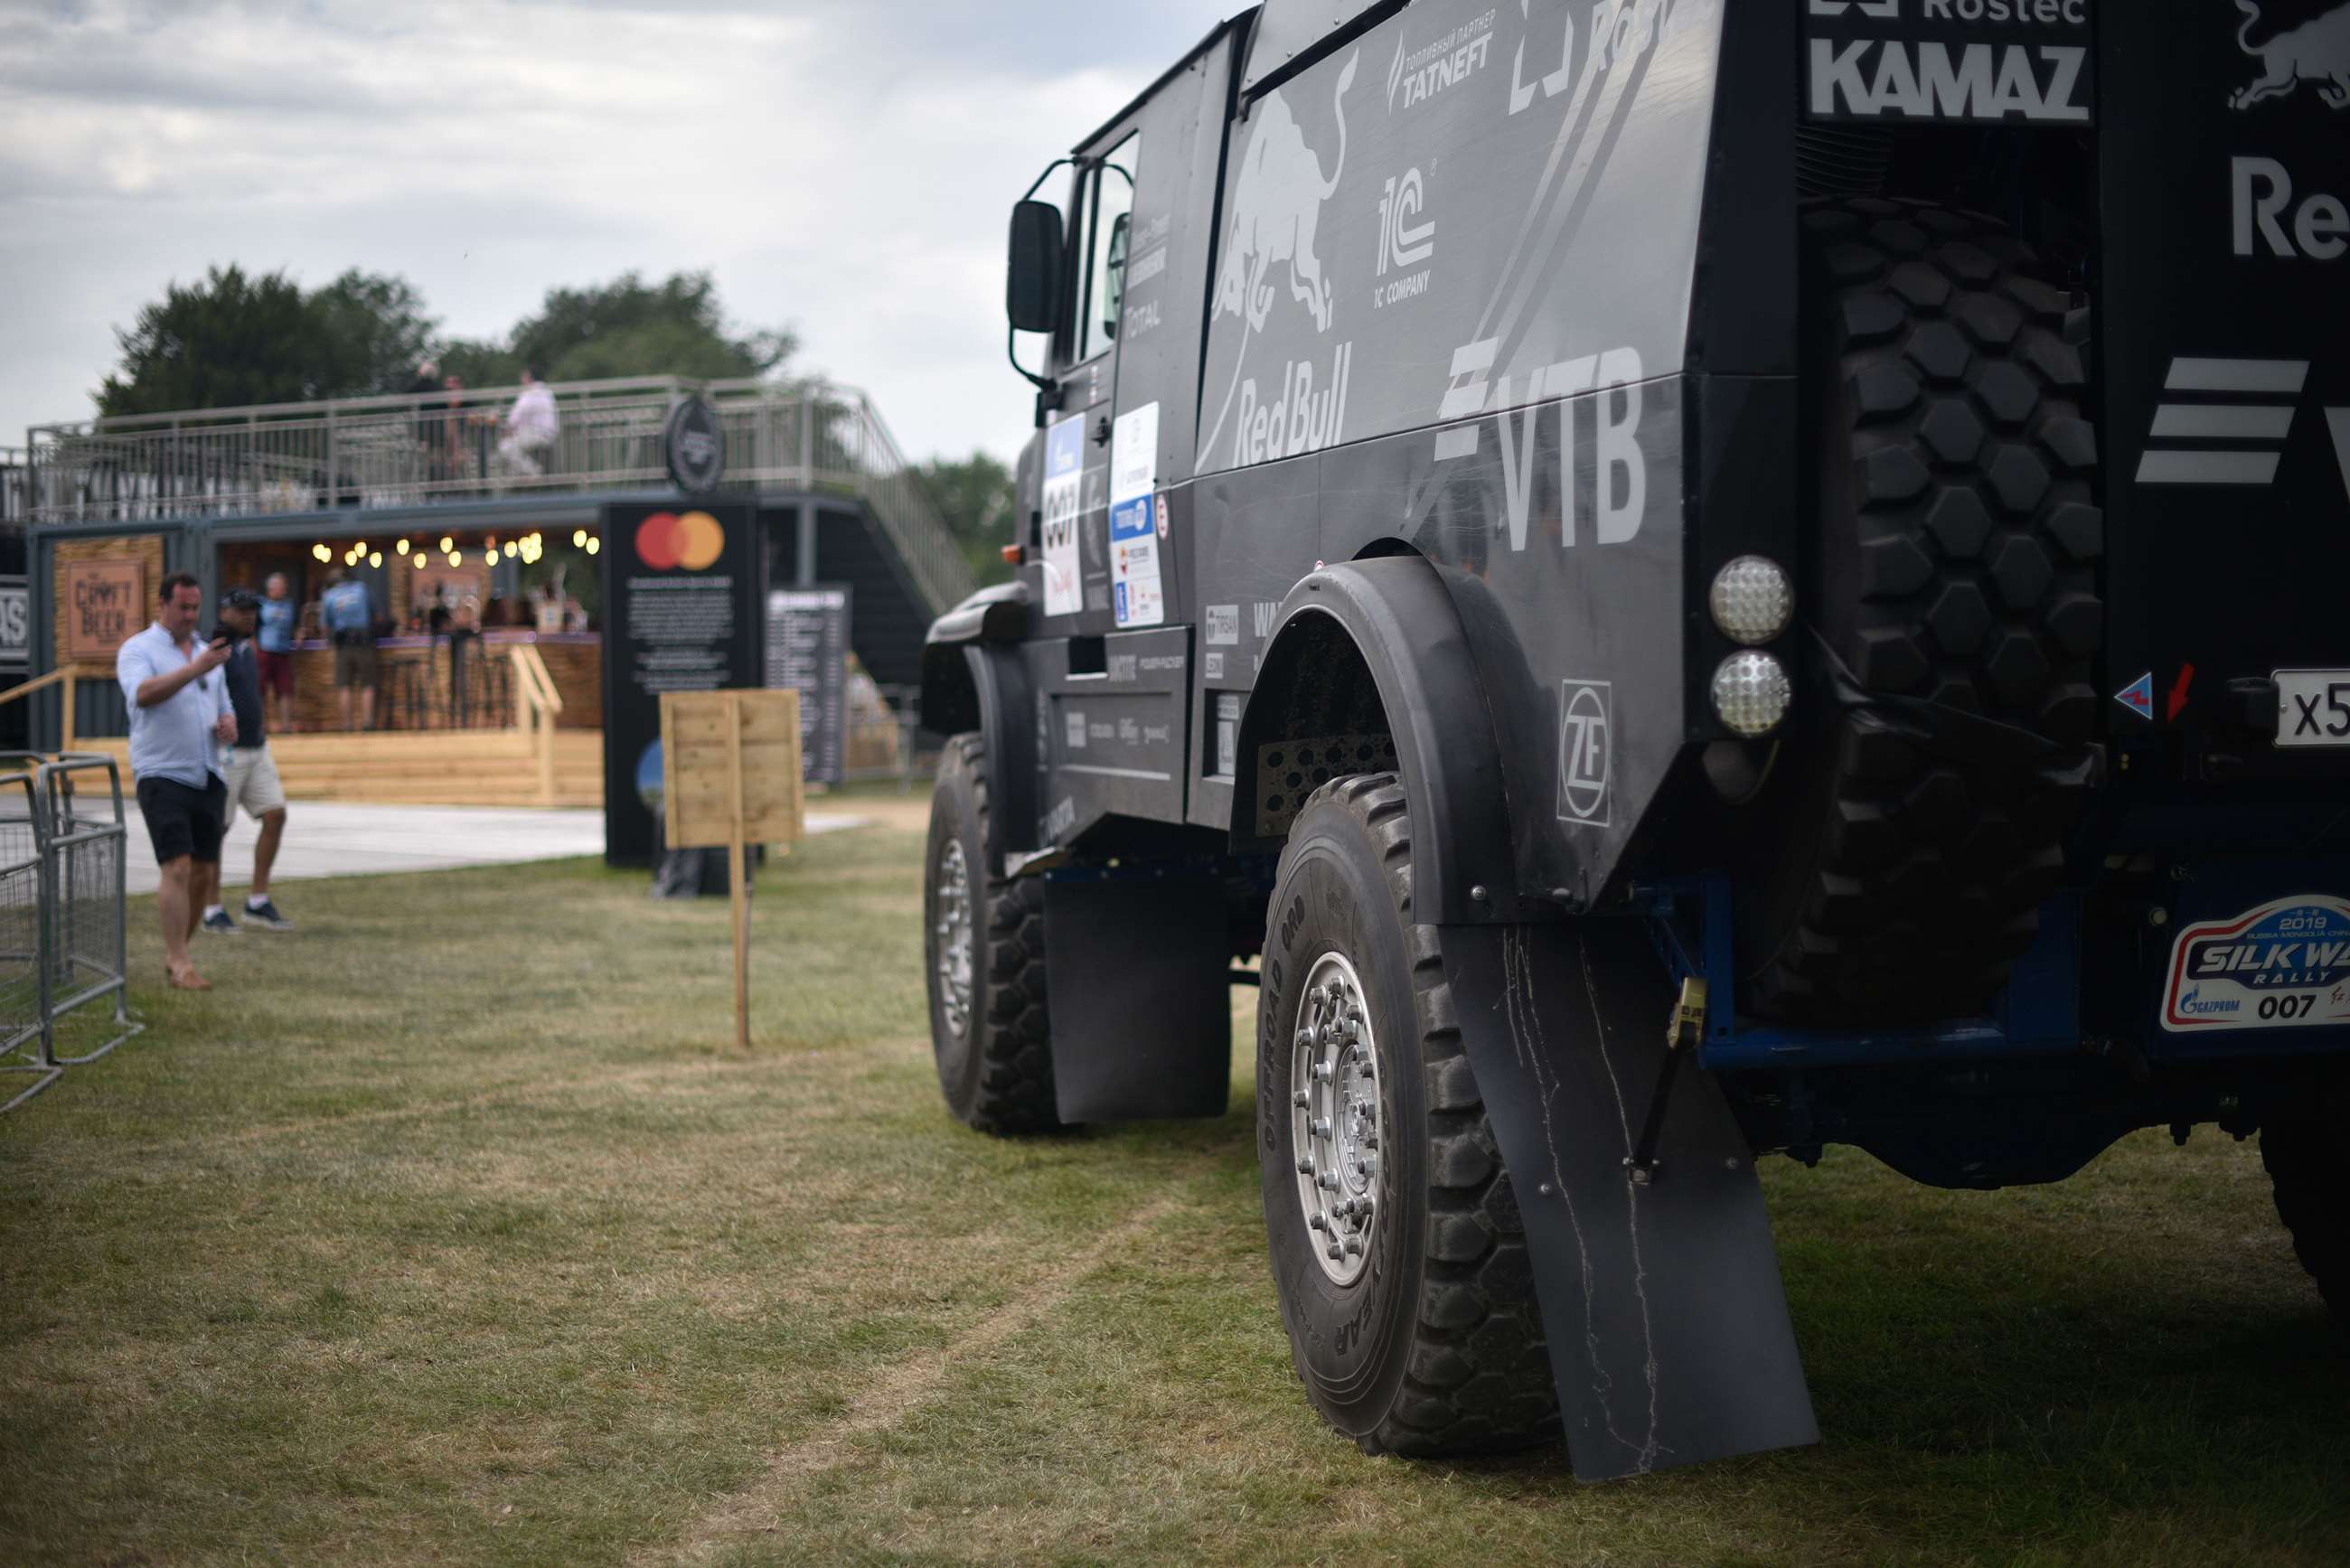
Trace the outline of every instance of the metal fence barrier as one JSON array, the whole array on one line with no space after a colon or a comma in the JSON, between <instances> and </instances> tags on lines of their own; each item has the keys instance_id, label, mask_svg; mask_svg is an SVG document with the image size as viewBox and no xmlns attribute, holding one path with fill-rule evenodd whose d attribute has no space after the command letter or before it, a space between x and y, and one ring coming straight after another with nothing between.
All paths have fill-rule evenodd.
<instances>
[{"instance_id":1,"label":"metal fence barrier","mask_svg":"<svg viewBox=\"0 0 2350 1568\"><path fill-rule=\"evenodd\" d=\"M30 753L0 753L0 1072L33 1075L35 1082L0 1106L4 1114L56 1082L67 1067L93 1062L145 1027L130 1017L127 1002L127 832L119 770L113 757L71 753L49 760ZM66 1014L111 998L113 1035L97 1047L74 1054L57 1054L57 1023Z\"/></svg>"}]
</instances>

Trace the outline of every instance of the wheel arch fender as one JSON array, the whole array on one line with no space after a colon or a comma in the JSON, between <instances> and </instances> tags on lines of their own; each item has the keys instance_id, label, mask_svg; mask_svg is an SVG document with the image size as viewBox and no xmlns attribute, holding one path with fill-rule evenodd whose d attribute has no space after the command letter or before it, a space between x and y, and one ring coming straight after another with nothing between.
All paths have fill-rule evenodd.
<instances>
[{"instance_id":1,"label":"wheel arch fender","mask_svg":"<svg viewBox=\"0 0 2350 1568\"><path fill-rule=\"evenodd\" d=\"M1269 810L1257 774L1261 750L1280 741L1333 737L1364 722L1383 725L1407 793L1415 859L1416 919L1440 924L1537 918L1547 907L1523 905L1516 887L1501 760L1483 681L1461 616L1435 565L1407 552L1318 567L1295 584L1278 609L1257 678L1240 721L1231 830L1236 844L1261 844L1284 833L1298 791L1284 795L1285 810Z\"/></svg>"}]
</instances>

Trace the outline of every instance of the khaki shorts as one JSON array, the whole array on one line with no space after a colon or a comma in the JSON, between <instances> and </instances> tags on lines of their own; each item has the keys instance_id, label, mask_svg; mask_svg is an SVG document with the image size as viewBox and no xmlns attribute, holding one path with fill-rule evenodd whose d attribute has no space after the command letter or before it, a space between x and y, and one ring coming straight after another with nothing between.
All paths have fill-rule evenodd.
<instances>
[{"instance_id":1,"label":"khaki shorts","mask_svg":"<svg viewBox=\"0 0 2350 1568\"><path fill-rule=\"evenodd\" d=\"M337 688L378 686L378 650L373 643L338 644L334 648L334 682Z\"/></svg>"},{"instance_id":2,"label":"khaki shorts","mask_svg":"<svg viewBox=\"0 0 2350 1568\"><path fill-rule=\"evenodd\" d=\"M228 747L225 774L226 804L222 815L224 826L232 821L239 806L256 820L269 812L285 806L286 798L274 760L265 742L258 747Z\"/></svg>"}]
</instances>

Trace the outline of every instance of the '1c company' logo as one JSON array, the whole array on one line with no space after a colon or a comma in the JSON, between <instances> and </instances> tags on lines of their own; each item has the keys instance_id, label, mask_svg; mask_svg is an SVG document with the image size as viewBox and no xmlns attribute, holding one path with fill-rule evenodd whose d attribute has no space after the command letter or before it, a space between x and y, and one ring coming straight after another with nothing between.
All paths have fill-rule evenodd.
<instances>
[{"instance_id":1,"label":"'1c company' logo","mask_svg":"<svg viewBox=\"0 0 2350 1568\"><path fill-rule=\"evenodd\" d=\"M660 511L645 517L636 530L634 543L637 555L646 566L657 570L702 571L714 564L724 550L725 540L723 526L707 512L696 510L680 514Z\"/></svg>"},{"instance_id":2,"label":"'1c company' logo","mask_svg":"<svg viewBox=\"0 0 2350 1568\"><path fill-rule=\"evenodd\" d=\"M1612 743L1610 705L1613 687L1607 681L1569 680L1563 683L1558 766L1560 784L1559 818L1572 826L1608 826Z\"/></svg>"}]
</instances>

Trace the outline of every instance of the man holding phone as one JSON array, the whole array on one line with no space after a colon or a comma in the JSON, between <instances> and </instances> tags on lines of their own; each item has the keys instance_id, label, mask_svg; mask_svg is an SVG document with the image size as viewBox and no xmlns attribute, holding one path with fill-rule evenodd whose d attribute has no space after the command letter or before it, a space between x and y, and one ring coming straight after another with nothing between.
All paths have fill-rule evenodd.
<instances>
[{"instance_id":1,"label":"man holding phone","mask_svg":"<svg viewBox=\"0 0 2350 1568\"><path fill-rule=\"evenodd\" d=\"M183 571L163 578L154 624L124 642L117 655L117 674L130 712L130 759L139 804L161 874L157 898L167 956L167 980L174 989L208 990L211 986L195 971L187 950L200 911L218 896L220 846L225 826L226 791L219 759L219 742L234 741L237 732L233 708L220 670L231 651L225 636L200 645L194 634L203 603L199 580Z\"/></svg>"}]
</instances>

